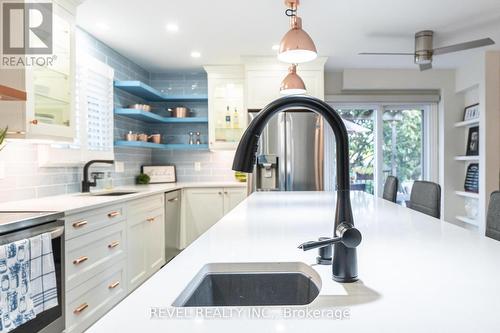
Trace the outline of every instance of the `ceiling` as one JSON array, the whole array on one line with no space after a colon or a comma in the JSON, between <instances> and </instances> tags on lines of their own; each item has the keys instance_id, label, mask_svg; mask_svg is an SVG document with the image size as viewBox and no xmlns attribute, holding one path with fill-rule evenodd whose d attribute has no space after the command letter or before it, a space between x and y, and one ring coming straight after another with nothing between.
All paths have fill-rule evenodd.
<instances>
[{"instance_id":1,"label":"ceiling","mask_svg":"<svg viewBox=\"0 0 500 333\"><path fill-rule=\"evenodd\" d=\"M231 64L240 63L240 55L276 55L271 46L277 44L288 29L288 20L284 13L285 7L282 0L255 0L251 1L223 0L207 1L203 0L87 0L79 7L77 19L78 25L146 69L152 71L164 71L173 69L198 68L204 64ZM298 15L303 18L303 28L313 37L320 56L328 56L327 70L339 70L346 68L414 68L411 56L382 57L378 56L357 56L359 52L413 52L413 34L419 30L430 29L436 31L434 47L486 37L492 37L497 43L489 48L500 49L500 0L376 0L302 0ZM465 62L471 55L483 51L473 50L457 54L438 56L434 62L434 68L454 68ZM166 23L175 23L180 27L177 33L166 32ZM199 51L202 57L195 59L190 56L191 51Z\"/></svg>"}]
</instances>

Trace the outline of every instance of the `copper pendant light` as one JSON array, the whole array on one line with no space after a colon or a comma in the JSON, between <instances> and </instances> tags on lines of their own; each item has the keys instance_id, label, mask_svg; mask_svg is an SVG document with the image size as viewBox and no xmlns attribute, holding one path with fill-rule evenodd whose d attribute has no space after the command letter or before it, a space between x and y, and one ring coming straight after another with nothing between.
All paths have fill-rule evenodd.
<instances>
[{"instance_id":1,"label":"copper pendant light","mask_svg":"<svg viewBox=\"0 0 500 333\"><path fill-rule=\"evenodd\" d=\"M302 28L302 19L296 15L297 8L300 0L285 0L285 3L288 8L285 15L290 16L290 24L291 28L281 40L278 55L278 59L281 61L294 64L306 62L314 60L317 56L317 51L314 43L312 39Z\"/></svg>"},{"instance_id":2,"label":"copper pendant light","mask_svg":"<svg viewBox=\"0 0 500 333\"><path fill-rule=\"evenodd\" d=\"M292 64L289 68L289 71L287 75L281 83L280 89L280 93L284 95L288 95L305 94L306 92L305 84L301 78L296 72L296 64Z\"/></svg>"}]
</instances>

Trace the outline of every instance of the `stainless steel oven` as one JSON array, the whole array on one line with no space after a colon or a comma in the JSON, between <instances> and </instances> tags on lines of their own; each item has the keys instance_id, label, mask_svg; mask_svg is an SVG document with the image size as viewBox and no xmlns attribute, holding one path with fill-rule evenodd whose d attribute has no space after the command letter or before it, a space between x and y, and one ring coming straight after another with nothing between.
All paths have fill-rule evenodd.
<instances>
[{"instance_id":1,"label":"stainless steel oven","mask_svg":"<svg viewBox=\"0 0 500 333\"><path fill-rule=\"evenodd\" d=\"M63 213L45 212L0 212L0 245L6 244L15 241L32 237L41 234L49 232L52 238L52 248L54 260L57 285L57 289L58 305L37 315L35 318L11 331L13 333L32 333L36 332L47 333L60 333L65 329L64 316L64 228Z\"/></svg>"}]
</instances>

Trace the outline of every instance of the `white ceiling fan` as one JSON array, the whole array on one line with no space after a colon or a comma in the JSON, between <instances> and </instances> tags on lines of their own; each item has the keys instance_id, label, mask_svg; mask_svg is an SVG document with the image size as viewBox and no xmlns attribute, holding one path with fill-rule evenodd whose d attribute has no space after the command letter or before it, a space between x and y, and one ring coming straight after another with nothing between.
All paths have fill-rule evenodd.
<instances>
[{"instance_id":1,"label":"white ceiling fan","mask_svg":"<svg viewBox=\"0 0 500 333\"><path fill-rule=\"evenodd\" d=\"M477 48L495 44L495 42L490 38L486 38L467 42L438 48L433 48L433 36L434 32L430 30L426 30L415 33L415 49L414 53L387 53L367 52L359 53L359 55L409 55L414 56L414 63L418 65L421 71L431 69L433 56L461 51L469 49Z\"/></svg>"}]
</instances>

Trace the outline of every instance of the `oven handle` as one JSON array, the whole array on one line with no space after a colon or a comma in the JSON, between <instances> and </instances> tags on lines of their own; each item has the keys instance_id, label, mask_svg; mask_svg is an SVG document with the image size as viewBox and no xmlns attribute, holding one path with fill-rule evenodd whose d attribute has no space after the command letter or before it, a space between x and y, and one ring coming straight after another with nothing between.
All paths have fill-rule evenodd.
<instances>
[{"instance_id":1,"label":"oven handle","mask_svg":"<svg viewBox=\"0 0 500 333\"><path fill-rule=\"evenodd\" d=\"M64 232L64 227L59 227L50 231L49 231L51 235L51 238L54 239L61 237Z\"/></svg>"}]
</instances>

